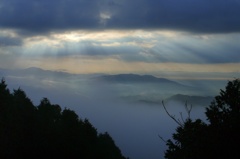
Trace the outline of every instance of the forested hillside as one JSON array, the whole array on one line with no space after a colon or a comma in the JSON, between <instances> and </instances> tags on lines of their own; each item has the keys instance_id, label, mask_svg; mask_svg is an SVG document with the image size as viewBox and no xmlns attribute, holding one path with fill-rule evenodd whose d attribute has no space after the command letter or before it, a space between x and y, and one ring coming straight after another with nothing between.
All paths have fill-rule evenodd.
<instances>
[{"instance_id":1,"label":"forested hillside","mask_svg":"<svg viewBox=\"0 0 240 159\"><path fill-rule=\"evenodd\" d=\"M3 79L0 84L0 158L5 159L19 159L23 158L26 159L31 158L44 159L48 158L57 159L73 159L77 158L90 159L125 159L120 150L115 144L109 133L98 133L96 128L86 119L84 120L80 119L74 111L66 108L62 109L58 104L52 104L47 98L43 98L38 106L34 106L23 90L17 89L12 92L7 88L7 85Z\"/></svg>"}]
</instances>

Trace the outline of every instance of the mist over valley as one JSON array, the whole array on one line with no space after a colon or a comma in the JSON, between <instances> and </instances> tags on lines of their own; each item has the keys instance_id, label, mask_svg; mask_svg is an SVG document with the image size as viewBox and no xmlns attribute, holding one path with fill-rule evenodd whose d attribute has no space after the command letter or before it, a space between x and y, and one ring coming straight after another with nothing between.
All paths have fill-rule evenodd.
<instances>
[{"instance_id":1,"label":"mist over valley","mask_svg":"<svg viewBox=\"0 0 240 159\"><path fill-rule=\"evenodd\" d=\"M89 119L100 132L108 131L122 151L123 154L133 159L144 159L149 158L153 159L162 158L164 152L166 148L165 144L159 139L158 134L166 139L171 138L171 134L177 125L167 115L162 106L163 100L169 112L178 118L180 112L183 112L183 117L188 117L184 107L186 101L189 105L193 105L192 114L192 118L200 118L204 120L204 112L205 108L221 88L223 88L227 81L213 81L216 87L213 89L212 81L196 81L171 80L166 78L160 78L150 75L128 74L118 74L114 75L102 74L71 74L66 72L45 70L38 68L28 68L15 70L1 69L0 74L6 81L10 90L19 88L23 89L32 100L35 105L38 105L40 100L45 96L53 103L59 104L62 108L66 107L75 111L80 117Z\"/></svg>"}]
</instances>

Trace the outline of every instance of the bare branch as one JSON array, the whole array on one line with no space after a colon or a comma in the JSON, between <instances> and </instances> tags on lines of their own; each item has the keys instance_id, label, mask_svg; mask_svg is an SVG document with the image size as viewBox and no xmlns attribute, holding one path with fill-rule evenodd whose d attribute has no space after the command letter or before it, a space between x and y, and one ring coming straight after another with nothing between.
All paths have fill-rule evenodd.
<instances>
[{"instance_id":1,"label":"bare branch","mask_svg":"<svg viewBox=\"0 0 240 159\"><path fill-rule=\"evenodd\" d=\"M176 120L180 123L181 123L181 125L184 125L180 122L182 121L179 119Z\"/></svg>"},{"instance_id":2,"label":"bare branch","mask_svg":"<svg viewBox=\"0 0 240 159\"><path fill-rule=\"evenodd\" d=\"M179 126L183 127L183 125L180 121L175 118L175 116L171 115L168 111L165 106L164 101L162 101L162 104L164 109L168 116L174 120Z\"/></svg>"},{"instance_id":3,"label":"bare branch","mask_svg":"<svg viewBox=\"0 0 240 159\"><path fill-rule=\"evenodd\" d=\"M164 140L162 136L158 135L159 138L166 144L167 144L167 141L165 139Z\"/></svg>"},{"instance_id":4,"label":"bare branch","mask_svg":"<svg viewBox=\"0 0 240 159\"><path fill-rule=\"evenodd\" d=\"M183 118L182 112L180 112L180 116L183 123L185 122Z\"/></svg>"},{"instance_id":5,"label":"bare branch","mask_svg":"<svg viewBox=\"0 0 240 159\"><path fill-rule=\"evenodd\" d=\"M185 104L185 108L188 115L189 120L191 116L192 106L191 104L189 108L186 100Z\"/></svg>"}]
</instances>

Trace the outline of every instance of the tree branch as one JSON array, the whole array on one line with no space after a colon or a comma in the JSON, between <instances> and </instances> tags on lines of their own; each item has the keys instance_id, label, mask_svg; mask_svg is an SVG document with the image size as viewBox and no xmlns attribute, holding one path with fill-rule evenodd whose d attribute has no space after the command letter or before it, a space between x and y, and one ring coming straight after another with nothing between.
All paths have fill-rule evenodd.
<instances>
[{"instance_id":1,"label":"tree branch","mask_svg":"<svg viewBox=\"0 0 240 159\"><path fill-rule=\"evenodd\" d=\"M185 104L185 108L188 115L189 120L191 116L190 117L191 114L192 106L191 104L189 108L186 100Z\"/></svg>"},{"instance_id":2,"label":"tree branch","mask_svg":"<svg viewBox=\"0 0 240 159\"><path fill-rule=\"evenodd\" d=\"M164 101L162 101L162 104L164 109L168 116L174 120L179 126L183 127L183 125L180 121L175 118L175 116L171 115L168 111L165 106Z\"/></svg>"},{"instance_id":3,"label":"tree branch","mask_svg":"<svg viewBox=\"0 0 240 159\"><path fill-rule=\"evenodd\" d=\"M165 139L164 140L162 136L158 135L159 138L166 144L167 144L167 141Z\"/></svg>"}]
</instances>

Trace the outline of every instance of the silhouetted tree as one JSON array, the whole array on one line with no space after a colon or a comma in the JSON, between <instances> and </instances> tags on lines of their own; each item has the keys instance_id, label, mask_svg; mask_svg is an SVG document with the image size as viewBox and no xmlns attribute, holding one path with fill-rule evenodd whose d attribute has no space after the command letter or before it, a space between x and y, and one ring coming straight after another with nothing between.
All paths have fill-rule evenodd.
<instances>
[{"instance_id":1,"label":"silhouetted tree","mask_svg":"<svg viewBox=\"0 0 240 159\"><path fill-rule=\"evenodd\" d=\"M236 156L240 157L239 153L240 139L240 79L236 79L232 81L229 81L225 89L226 90L220 90L220 94L219 95L215 97L215 99L206 110L206 115L209 122L210 122L209 127L209 138L211 138L212 144L214 144L211 148L213 153L219 158L235 158L232 156Z\"/></svg>"},{"instance_id":2,"label":"silhouetted tree","mask_svg":"<svg viewBox=\"0 0 240 159\"><path fill-rule=\"evenodd\" d=\"M165 158L172 159L196 159L200 158L215 159L215 158L222 159L230 158L231 159L239 158L240 128L240 79L236 79L232 81L229 81L225 89L226 90L220 90L220 95L216 96L215 99L206 110L206 115L209 122L208 125L199 119L192 121L190 118L181 125L177 127L176 131L173 135L173 140L169 140L166 142L168 147L167 151L165 153Z\"/></svg>"},{"instance_id":3,"label":"silhouetted tree","mask_svg":"<svg viewBox=\"0 0 240 159\"><path fill-rule=\"evenodd\" d=\"M199 119L192 121L191 119L187 119L183 125L184 126L178 126L176 130L176 133L173 134L173 140L175 141L169 140L167 142L168 149L165 153L165 158L172 159L192 159L190 158L198 159L202 159L206 152L206 137L205 139L207 133L206 129L207 125Z\"/></svg>"},{"instance_id":4,"label":"silhouetted tree","mask_svg":"<svg viewBox=\"0 0 240 159\"><path fill-rule=\"evenodd\" d=\"M0 154L0 158L6 157L4 156L10 157L11 153L11 144L8 143L12 142L12 144L14 140L13 137L15 136L12 136L13 130L11 123L11 119L10 119L8 114L10 113L10 107L12 99L12 95L10 93L9 89L8 89L4 79L2 79L0 85L0 149L1 153Z\"/></svg>"},{"instance_id":5,"label":"silhouetted tree","mask_svg":"<svg viewBox=\"0 0 240 159\"><path fill-rule=\"evenodd\" d=\"M122 159L125 157L117 155L117 154L121 153L120 149L117 147L116 147L114 142L110 135L106 132L103 134L99 134L98 141L98 154L97 158L101 158L110 159L114 158L115 159Z\"/></svg>"},{"instance_id":6,"label":"silhouetted tree","mask_svg":"<svg viewBox=\"0 0 240 159\"><path fill-rule=\"evenodd\" d=\"M31 101L26 95L24 91L19 88L11 93L7 88L6 82L2 79L0 85L0 159L26 159L30 158L43 159L49 158L56 159L64 159L68 158L75 159L96 159L100 158L111 159L124 159L120 151L108 134L98 134L97 129L93 127L91 123L86 118L83 122L74 111L67 109L62 110L60 106L56 104L52 104L47 98L43 98L38 106L36 108Z\"/></svg>"}]
</instances>

